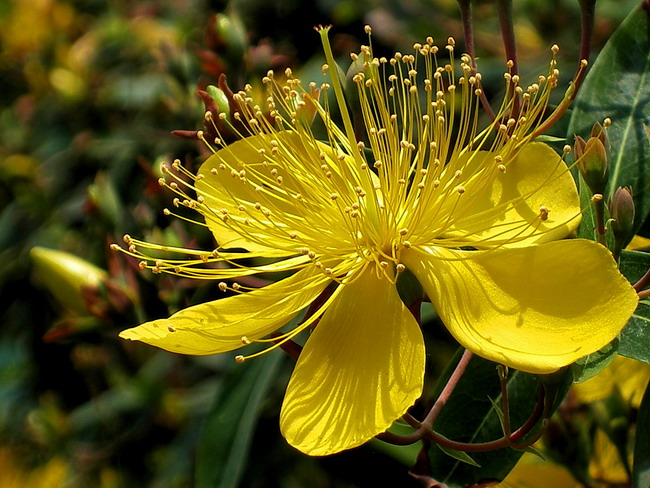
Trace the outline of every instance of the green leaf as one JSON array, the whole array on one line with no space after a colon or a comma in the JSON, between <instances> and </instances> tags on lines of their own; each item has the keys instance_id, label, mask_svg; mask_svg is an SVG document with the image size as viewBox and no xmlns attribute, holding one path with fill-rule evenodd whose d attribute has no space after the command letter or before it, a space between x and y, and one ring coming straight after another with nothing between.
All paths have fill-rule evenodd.
<instances>
[{"instance_id":1,"label":"green leaf","mask_svg":"<svg viewBox=\"0 0 650 488\"><path fill-rule=\"evenodd\" d=\"M441 412L434 425L434 430L449 439L462 442L484 442L496 440L503 437L502 423L494 406L501 403L501 389L496 364L479 357L474 357ZM501 480L508 474L522 455L524 451L507 448L489 452L472 453L472 459L480 468L449 455L433 445L428 451L429 457L430 474L435 480L452 488L471 486L487 479ZM538 376L512 370L507 380L511 426L514 431L527 420L536 405L538 389L541 379L552 392L552 403L555 409L566 393L571 383L572 376L568 368L553 375ZM460 356L460 352L436 384L436 395L444 387Z\"/></svg>"},{"instance_id":2,"label":"green leaf","mask_svg":"<svg viewBox=\"0 0 650 488\"><path fill-rule=\"evenodd\" d=\"M634 359L650 364L650 301L645 300L639 303L639 306L624 329L621 333L620 338L619 354Z\"/></svg>"},{"instance_id":3,"label":"green leaf","mask_svg":"<svg viewBox=\"0 0 650 488\"><path fill-rule=\"evenodd\" d=\"M650 142L644 131L644 124L650 124L650 18L647 12L638 6L626 19L612 36L596 60L577 96L569 126L567 137L572 140L574 135L588 135L594 122L601 122L607 117L611 118L612 124L608 131L611 152L610 163L610 177L605 197L612 195L618 186L632 186L636 208L635 224L637 230L650 212L650 188L647 184L650 167Z\"/></svg>"},{"instance_id":4,"label":"green leaf","mask_svg":"<svg viewBox=\"0 0 650 488\"><path fill-rule=\"evenodd\" d=\"M650 364L650 301L642 300L626 326L620 334L619 343L619 354L628 357ZM621 271L631 283L635 283L647 272L650 267L650 253L630 251L623 251L621 256L620 265Z\"/></svg>"},{"instance_id":5,"label":"green leaf","mask_svg":"<svg viewBox=\"0 0 650 488\"><path fill-rule=\"evenodd\" d=\"M245 468L252 439L262 403L269 387L275 378L279 366L284 356L276 351L254 359L244 364L235 363L227 370L224 382L217 392L214 403L207 417L197 451L196 480L196 488L236 488L239 484Z\"/></svg>"},{"instance_id":6,"label":"green leaf","mask_svg":"<svg viewBox=\"0 0 650 488\"><path fill-rule=\"evenodd\" d=\"M465 463L480 468L480 465L475 461L466 453L462 451L455 450L441 445L437 445L438 448L443 451L446 455Z\"/></svg>"},{"instance_id":7,"label":"green leaf","mask_svg":"<svg viewBox=\"0 0 650 488\"><path fill-rule=\"evenodd\" d=\"M622 274L632 283L638 282L650 268L650 253L644 252L623 250L621 254L619 266Z\"/></svg>"},{"instance_id":8,"label":"green leaf","mask_svg":"<svg viewBox=\"0 0 650 488\"><path fill-rule=\"evenodd\" d=\"M585 210L583 211L581 221L577 231L577 237L580 238L597 241L596 230L597 224L595 208L592 202L591 203L592 194L580 173L577 173L580 202L580 207Z\"/></svg>"},{"instance_id":9,"label":"green leaf","mask_svg":"<svg viewBox=\"0 0 650 488\"><path fill-rule=\"evenodd\" d=\"M587 380L602 371L615 358L619 348L619 341L616 339L601 350L580 359L570 366L574 382L579 383Z\"/></svg>"},{"instance_id":10,"label":"green leaf","mask_svg":"<svg viewBox=\"0 0 650 488\"><path fill-rule=\"evenodd\" d=\"M505 417L500 405L494 400L492 398L488 398L492 404L492 406L499 419L500 424L502 429L502 431L505 435Z\"/></svg>"},{"instance_id":11,"label":"green leaf","mask_svg":"<svg viewBox=\"0 0 650 488\"><path fill-rule=\"evenodd\" d=\"M647 432L650 432L650 384L646 389L640 407L637 419L636 437L635 441L632 480L632 488L646 488L650 486L650 437Z\"/></svg>"}]
</instances>

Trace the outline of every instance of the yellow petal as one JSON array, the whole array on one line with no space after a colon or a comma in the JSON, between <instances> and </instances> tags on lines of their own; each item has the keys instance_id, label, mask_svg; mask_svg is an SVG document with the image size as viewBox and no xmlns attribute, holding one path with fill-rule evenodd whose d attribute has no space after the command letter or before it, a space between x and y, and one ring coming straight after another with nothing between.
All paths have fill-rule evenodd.
<instances>
[{"instance_id":1,"label":"yellow petal","mask_svg":"<svg viewBox=\"0 0 650 488\"><path fill-rule=\"evenodd\" d=\"M476 186L480 181L465 184L466 191L463 196L472 199L472 203L462 210L465 216L455 222L452 229L445 233L444 237L461 238L473 243L477 247L488 247L505 242L507 246L516 247L539 243L548 242L565 237L578 227L580 214L579 198L575 183L566 165L550 147L542 143L529 143L522 148L516 159L508 165L505 173L500 173L490 182L491 188L485 191L476 191ZM547 220L540 220L540 207L548 209ZM486 152L484 158L493 160L494 154Z\"/></svg>"},{"instance_id":2,"label":"yellow petal","mask_svg":"<svg viewBox=\"0 0 650 488\"><path fill-rule=\"evenodd\" d=\"M400 300L394 285L383 278L378 279L373 269L368 269L354 282L346 286L337 301L333 303L307 341L288 386L281 413L281 429L288 442L301 451L311 455L327 455L361 445L377 434L384 431L412 405L421 394L423 385L425 354L422 335L416 322Z\"/></svg>"},{"instance_id":3,"label":"yellow petal","mask_svg":"<svg viewBox=\"0 0 650 488\"><path fill-rule=\"evenodd\" d=\"M635 250L647 248L650 248L650 239L637 235L635 235L630 242L627 247L628 250Z\"/></svg>"},{"instance_id":4,"label":"yellow petal","mask_svg":"<svg viewBox=\"0 0 650 488\"><path fill-rule=\"evenodd\" d=\"M183 309L167 319L155 320L121 332L120 337L144 342L172 352L196 355L204 355L230 351L243 346L242 337L246 337L252 341L263 337L283 326L296 314L312 302L324 289L331 280L311 267L278 282L244 294L232 296Z\"/></svg>"},{"instance_id":5,"label":"yellow petal","mask_svg":"<svg viewBox=\"0 0 650 488\"><path fill-rule=\"evenodd\" d=\"M296 253L297 245L288 235L307 226L310 230L315 222L325 221L334 226L345 227L339 209L331 204L331 190L344 176L340 171L332 148L311 138L302 136L296 132L283 131L272 134L255 135L235 142L216 152L199 169L200 178L196 182L197 190L209 212L204 212L207 224L221 247L226 248L240 247L252 251L268 251L275 255L282 249L291 249L285 255ZM331 170L330 177L324 185L323 163ZM228 214L224 222L224 209Z\"/></svg>"},{"instance_id":6,"label":"yellow petal","mask_svg":"<svg viewBox=\"0 0 650 488\"><path fill-rule=\"evenodd\" d=\"M638 301L635 291L618 270L609 252L600 244L584 240L564 240L536 246L485 251L459 251L433 247L427 251L412 250L402 254L403 263L412 270L425 289L445 325L463 346L486 358L526 372L537 373L550 373L602 348L617 336L635 309Z\"/></svg>"}]
</instances>

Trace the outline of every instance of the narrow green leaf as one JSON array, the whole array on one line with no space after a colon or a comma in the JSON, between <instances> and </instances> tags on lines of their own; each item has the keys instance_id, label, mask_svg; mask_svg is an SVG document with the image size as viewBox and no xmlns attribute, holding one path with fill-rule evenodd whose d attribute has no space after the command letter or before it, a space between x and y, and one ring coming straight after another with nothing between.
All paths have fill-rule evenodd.
<instances>
[{"instance_id":1,"label":"narrow green leaf","mask_svg":"<svg viewBox=\"0 0 650 488\"><path fill-rule=\"evenodd\" d=\"M596 232L597 223L596 218L596 214L594 206L591 202L592 194L581 175L577 172L578 178L578 184L580 200L580 207L585 210L583 211L581 221L577 231L577 237L580 238L597 241Z\"/></svg>"},{"instance_id":2,"label":"narrow green leaf","mask_svg":"<svg viewBox=\"0 0 650 488\"><path fill-rule=\"evenodd\" d=\"M475 467L480 468L480 465L470 457L467 453L439 445L436 446L446 454L446 455Z\"/></svg>"},{"instance_id":3,"label":"narrow green leaf","mask_svg":"<svg viewBox=\"0 0 650 488\"><path fill-rule=\"evenodd\" d=\"M650 17L648 12L638 6L626 19L612 36L594 63L577 97L572 113L567 136L570 141L576 134L586 136L595 122L601 122L607 117L611 118L612 124L608 131L611 152L610 165L610 178L605 197L612 195L618 186L632 186L637 211L635 221L637 230L650 212L650 188L647 184L650 167L650 142L644 131L644 125L650 123Z\"/></svg>"},{"instance_id":4,"label":"narrow green leaf","mask_svg":"<svg viewBox=\"0 0 650 488\"><path fill-rule=\"evenodd\" d=\"M646 488L650 487L650 435L647 434L650 432L650 385L647 386L641 403L637 419L637 433L635 441L632 480L632 488Z\"/></svg>"},{"instance_id":5,"label":"narrow green leaf","mask_svg":"<svg viewBox=\"0 0 650 488\"><path fill-rule=\"evenodd\" d=\"M248 454L259 413L260 407L284 357L280 352L274 352L242 364L234 364L227 370L223 385L217 392L212 408L207 417L197 451L196 480L196 488L237 488L247 463Z\"/></svg>"},{"instance_id":6,"label":"narrow green leaf","mask_svg":"<svg viewBox=\"0 0 650 488\"><path fill-rule=\"evenodd\" d=\"M494 400L492 398L488 398L492 404L492 406L499 419L500 424L503 432L505 435L505 417L500 405Z\"/></svg>"},{"instance_id":7,"label":"narrow green leaf","mask_svg":"<svg viewBox=\"0 0 650 488\"><path fill-rule=\"evenodd\" d=\"M562 144L562 145L566 144L566 138L562 137L553 136L553 135L544 134L535 138L536 143L537 142L541 142L548 143L548 144L555 143Z\"/></svg>"}]
</instances>

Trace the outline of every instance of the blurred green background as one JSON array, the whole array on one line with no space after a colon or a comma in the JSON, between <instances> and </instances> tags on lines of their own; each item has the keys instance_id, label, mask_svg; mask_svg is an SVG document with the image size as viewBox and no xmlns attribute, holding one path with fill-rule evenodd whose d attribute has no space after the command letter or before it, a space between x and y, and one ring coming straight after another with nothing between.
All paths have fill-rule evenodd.
<instances>
[{"instance_id":1,"label":"blurred green background","mask_svg":"<svg viewBox=\"0 0 650 488\"><path fill-rule=\"evenodd\" d=\"M326 459L311 459L289 448L279 434L277 413L292 364L278 352L262 364L235 365L230 355L201 358L182 357L116 338L119 330L217 296L217 285L140 272L136 264L110 251L108 246L127 233L150 241L209 249L215 247L205 230L161 214L173 197L158 185L159 163L179 157L191 168L201 163L200 149L193 141L170 136L173 129L199 129L204 107L195 93L226 73L234 91L256 81L270 68L292 67L305 82L317 76L322 58L316 24L333 24L333 46L342 58L366 39L362 27L371 23L376 52L404 51L430 34L442 44L452 34L462 49L462 28L456 0L315 0L238 0L231 3L201 0L132 1L3 0L0 4L0 293L0 475L1 487L185 487L189 486L324 487L418 486L407 473L415 451L376 443ZM567 83L576 70L579 43L579 8L577 0L516 0L515 8L518 49L524 82L545 71L552 43L560 44L559 66ZM504 63L496 13L492 1L474 1L477 57L488 93L498 99ZM593 50L597 53L637 0L599 0ZM429 327L427 333L431 385L454 349L443 328ZM63 250L97 266L67 274L56 267L61 257L29 252L35 246ZM248 418L240 409L251 404Z\"/></svg>"}]
</instances>

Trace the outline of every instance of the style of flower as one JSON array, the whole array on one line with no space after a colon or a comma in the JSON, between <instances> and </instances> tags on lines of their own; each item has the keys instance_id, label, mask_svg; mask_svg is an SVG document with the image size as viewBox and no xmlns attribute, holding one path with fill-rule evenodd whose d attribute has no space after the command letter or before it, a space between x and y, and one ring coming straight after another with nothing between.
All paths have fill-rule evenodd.
<instances>
[{"instance_id":1,"label":"style of flower","mask_svg":"<svg viewBox=\"0 0 650 488\"><path fill-rule=\"evenodd\" d=\"M141 267L185 277L213 279L234 295L181 310L169 318L151 321L120 333L123 338L141 341L177 353L201 355L231 351L253 343L267 344L265 349L237 360L251 358L290 341L303 331L310 331L288 385L281 412L281 431L291 445L310 455L327 455L359 445L385 430L411 407L422 393L426 350L419 324L400 299L395 282L407 268L418 280L446 326L462 346L485 358L530 373L550 373L608 344L620 331L637 304L636 294L619 272L608 250L587 240L561 240L577 228L581 213L575 184L565 162L548 145L532 141L532 132L539 126L558 73L552 59L549 74L524 90L515 74L505 73L506 96L494 124L479 132L481 80L468 55L461 56L458 78L452 38L442 51L450 62L439 65L439 51L431 39L414 45L413 53L376 58L370 45L351 55L358 72L353 77L362 118L353 122L325 28L319 29L328 63L322 66L326 82L304 86L288 69L282 79L271 71L262 80L268 91L265 99L254 98L251 86L234 95L239 111L208 118L218 135L214 141L198 133L214 152L194 176L176 160L161 183L178 194L174 205L198 210L219 245L213 252L164 247L125 237L129 254L141 260ZM251 289L235 280L267 272L282 272L289 276L262 288ZM309 313L293 330L268 338L309 306ZM225 146L218 127L239 133L239 140ZM186 253L186 259L157 259L156 251Z\"/></svg>"}]
</instances>

